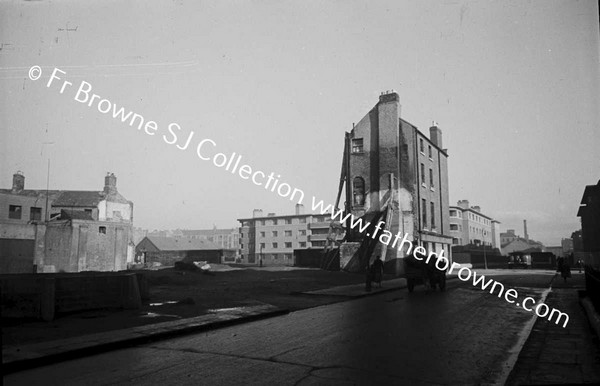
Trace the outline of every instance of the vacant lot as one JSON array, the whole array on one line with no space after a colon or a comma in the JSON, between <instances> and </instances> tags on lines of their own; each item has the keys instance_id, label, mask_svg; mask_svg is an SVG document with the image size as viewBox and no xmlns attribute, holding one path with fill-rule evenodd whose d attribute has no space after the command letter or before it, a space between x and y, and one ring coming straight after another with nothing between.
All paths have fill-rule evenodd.
<instances>
[{"instance_id":1,"label":"vacant lot","mask_svg":"<svg viewBox=\"0 0 600 386\"><path fill-rule=\"evenodd\" d=\"M259 302L266 303L291 310L306 308L343 300L338 297L312 296L301 295L300 292L358 283L364 283L364 275L307 269L273 271L269 269L241 269L205 274L201 272L180 271L170 268L145 271L150 289L150 301L145 303L140 310L97 310L74 314L60 316L53 322L3 320L2 339L4 345L17 345L23 343L57 339L154 323L202 315L213 309L236 307L255 304Z\"/></svg>"}]
</instances>

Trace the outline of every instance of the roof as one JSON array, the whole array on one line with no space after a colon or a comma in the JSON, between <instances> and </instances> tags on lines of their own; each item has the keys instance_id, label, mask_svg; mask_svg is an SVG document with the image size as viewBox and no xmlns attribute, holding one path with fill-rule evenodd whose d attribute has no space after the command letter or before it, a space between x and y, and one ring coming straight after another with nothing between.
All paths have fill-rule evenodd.
<instances>
[{"instance_id":1,"label":"roof","mask_svg":"<svg viewBox=\"0 0 600 386\"><path fill-rule=\"evenodd\" d=\"M499 221L495 220L487 215L484 214L471 208L463 208L459 206L449 206L449 209L455 209L459 210L463 212L469 211L480 216L492 221L492 222L496 222L500 223Z\"/></svg>"},{"instance_id":2,"label":"roof","mask_svg":"<svg viewBox=\"0 0 600 386\"><path fill-rule=\"evenodd\" d=\"M189 230L181 230L182 234L185 236L190 236L203 235L207 236L218 235L227 235L238 232L238 228L220 229L215 229L217 228L213 229L209 229Z\"/></svg>"},{"instance_id":3,"label":"roof","mask_svg":"<svg viewBox=\"0 0 600 386\"><path fill-rule=\"evenodd\" d=\"M45 195L47 191L49 196L54 195L60 193L60 191L56 190L36 190L30 189L18 191L14 191L11 189L0 189L0 193L32 197L36 197L40 195Z\"/></svg>"},{"instance_id":4,"label":"roof","mask_svg":"<svg viewBox=\"0 0 600 386\"><path fill-rule=\"evenodd\" d=\"M91 214L87 212L79 210L66 210L62 209L61 212L60 219L82 220L89 220L94 221L94 220Z\"/></svg>"},{"instance_id":5,"label":"roof","mask_svg":"<svg viewBox=\"0 0 600 386\"><path fill-rule=\"evenodd\" d=\"M56 207L96 207L99 202L105 198L104 192L94 191L63 191L54 201L52 205Z\"/></svg>"},{"instance_id":6,"label":"roof","mask_svg":"<svg viewBox=\"0 0 600 386\"><path fill-rule=\"evenodd\" d=\"M589 197L600 196L600 180L597 185L587 185L585 188L580 205L584 205L588 203L587 198Z\"/></svg>"},{"instance_id":7,"label":"roof","mask_svg":"<svg viewBox=\"0 0 600 386\"><path fill-rule=\"evenodd\" d=\"M218 250L223 248L211 242L206 240L181 237L176 238L168 237L146 236L145 238L149 240L158 249L162 251L174 251L197 250Z\"/></svg>"},{"instance_id":8,"label":"roof","mask_svg":"<svg viewBox=\"0 0 600 386\"><path fill-rule=\"evenodd\" d=\"M100 201L105 200L105 199L112 202L128 203L128 201L122 196L119 193L107 194L103 191L62 191L57 198L53 201L52 206L57 207L96 207Z\"/></svg>"},{"instance_id":9,"label":"roof","mask_svg":"<svg viewBox=\"0 0 600 386\"><path fill-rule=\"evenodd\" d=\"M266 216L254 217L237 219L237 221L261 220L276 219L295 218L308 217L312 216L315 217L325 217L329 218L325 221L328 222L331 216L331 213L327 212L325 213L320 213L298 214L284 215Z\"/></svg>"},{"instance_id":10,"label":"roof","mask_svg":"<svg viewBox=\"0 0 600 386\"><path fill-rule=\"evenodd\" d=\"M580 204L580 206L577 213L577 217L583 217L585 212L588 207L588 205L594 201L593 197L600 197L600 180L597 185L586 185Z\"/></svg>"}]
</instances>

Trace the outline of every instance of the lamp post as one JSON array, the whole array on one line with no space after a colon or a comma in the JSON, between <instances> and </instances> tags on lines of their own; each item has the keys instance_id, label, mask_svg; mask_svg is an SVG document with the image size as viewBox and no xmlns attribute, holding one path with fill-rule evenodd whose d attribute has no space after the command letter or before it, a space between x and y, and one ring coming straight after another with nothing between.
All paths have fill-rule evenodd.
<instances>
[{"instance_id":1,"label":"lamp post","mask_svg":"<svg viewBox=\"0 0 600 386\"><path fill-rule=\"evenodd\" d=\"M259 266L262 267L263 265L263 246L261 243L260 249L259 262Z\"/></svg>"}]
</instances>

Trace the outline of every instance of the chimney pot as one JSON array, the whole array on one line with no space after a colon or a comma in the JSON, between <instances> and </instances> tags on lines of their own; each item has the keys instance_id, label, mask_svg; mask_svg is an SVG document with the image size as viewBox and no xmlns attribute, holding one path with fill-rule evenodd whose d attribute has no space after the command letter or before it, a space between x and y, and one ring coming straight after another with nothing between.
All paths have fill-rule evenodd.
<instances>
[{"instance_id":1,"label":"chimney pot","mask_svg":"<svg viewBox=\"0 0 600 386\"><path fill-rule=\"evenodd\" d=\"M430 128L430 138L431 142L435 144L438 148L442 148L442 132L439 128L436 122L434 121L432 126Z\"/></svg>"},{"instance_id":2,"label":"chimney pot","mask_svg":"<svg viewBox=\"0 0 600 386\"><path fill-rule=\"evenodd\" d=\"M116 194L117 192L116 181L117 179L114 173L108 173L105 177L105 181L104 192L107 194Z\"/></svg>"},{"instance_id":3,"label":"chimney pot","mask_svg":"<svg viewBox=\"0 0 600 386\"><path fill-rule=\"evenodd\" d=\"M16 193L20 192L25 189L24 188L24 182L25 178L22 171L18 171L14 174L13 175L13 179L12 192Z\"/></svg>"}]
</instances>

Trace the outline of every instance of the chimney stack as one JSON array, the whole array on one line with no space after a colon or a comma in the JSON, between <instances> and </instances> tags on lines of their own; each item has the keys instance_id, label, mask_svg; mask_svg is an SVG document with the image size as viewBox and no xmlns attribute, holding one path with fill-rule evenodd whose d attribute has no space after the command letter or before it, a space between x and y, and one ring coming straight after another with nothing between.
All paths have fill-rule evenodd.
<instances>
[{"instance_id":1,"label":"chimney stack","mask_svg":"<svg viewBox=\"0 0 600 386\"><path fill-rule=\"evenodd\" d=\"M300 215L304 214L304 205L302 204L296 204L295 207L295 213L296 215Z\"/></svg>"},{"instance_id":2,"label":"chimney stack","mask_svg":"<svg viewBox=\"0 0 600 386\"><path fill-rule=\"evenodd\" d=\"M434 122L436 121L432 122L432 126L430 128L430 138L431 142L437 146L438 148L443 149L442 144L442 132L439 128L436 122Z\"/></svg>"},{"instance_id":3,"label":"chimney stack","mask_svg":"<svg viewBox=\"0 0 600 386\"><path fill-rule=\"evenodd\" d=\"M107 176L106 174L105 179L104 193L109 194L116 194L117 192L116 181L116 177L113 173L107 172Z\"/></svg>"},{"instance_id":4,"label":"chimney stack","mask_svg":"<svg viewBox=\"0 0 600 386\"><path fill-rule=\"evenodd\" d=\"M253 216L251 217L255 218L264 216L263 215L263 213L262 209L254 209L253 212Z\"/></svg>"},{"instance_id":5,"label":"chimney stack","mask_svg":"<svg viewBox=\"0 0 600 386\"><path fill-rule=\"evenodd\" d=\"M526 241L529 241L529 238L527 230L527 224L526 220L523 220L524 226L524 237Z\"/></svg>"},{"instance_id":6,"label":"chimney stack","mask_svg":"<svg viewBox=\"0 0 600 386\"><path fill-rule=\"evenodd\" d=\"M12 192L14 193L18 193L24 190L24 181L25 177L21 171L17 171L13 176Z\"/></svg>"}]
</instances>

